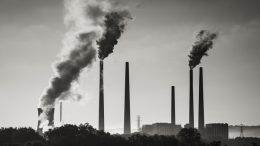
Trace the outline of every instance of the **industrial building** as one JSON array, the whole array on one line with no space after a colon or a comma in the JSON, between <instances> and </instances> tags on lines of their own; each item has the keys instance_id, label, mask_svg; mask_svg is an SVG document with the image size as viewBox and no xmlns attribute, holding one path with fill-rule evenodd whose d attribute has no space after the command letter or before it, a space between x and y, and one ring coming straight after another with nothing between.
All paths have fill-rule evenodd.
<instances>
[{"instance_id":1,"label":"industrial building","mask_svg":"<svg viewBox=\"0 0 260 146\"><path fill-rule=\"evenodd\" d=\"M142 133L150 135L174 135L178 134L178 132L182 129L181 125L174 125L170 123L154 123L156 124L147 125L143 125L142 128Z\"/></svg>"},{"instance_id":2,"label":"industrial building","mask_svg":"<svg viewBox=\"0 0 260 146\"><path fill-rule=\"evenodd\" d=\"M224 141L228 140L228 124L226 123L213 123L209 124L206 124L205 132L206 132L207 139L210 141Z\"/></svg>"},{"instance_id":3,"label":"industrial building","mask_svg":"<svg viewBox=\"0 0 260 146\"><path fill-rule=\"evenodd\" d=\"M175 88L173 85L171 88L171 123L156 123L149 125L143 125L142 128L142 133L150 135L175 135L182 129L181 125L176 125L175 118Z\"/></svg>"}]
</instances>

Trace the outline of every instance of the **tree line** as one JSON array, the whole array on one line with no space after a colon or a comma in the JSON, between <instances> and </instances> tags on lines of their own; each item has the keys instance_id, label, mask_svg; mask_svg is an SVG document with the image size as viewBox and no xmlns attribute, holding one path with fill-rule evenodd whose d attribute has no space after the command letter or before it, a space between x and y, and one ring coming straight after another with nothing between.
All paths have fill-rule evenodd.
<instances>
[{"instance_id":1,"label":"tree line","mask_svg":"<svg viewBox=\"0 0 260 146\"><path fill-rule=\"evenodd\" d=\"M196 129L190 128L185 128L180 131L176 136L172 135L173 136L153 135L151 136L138 133L130 135L111 134L107 132L97 130L87 123L78 126L76 125L67 124L60 127L57 127L46 132L42 136L37 133L34 129L30 128L0 128L0 146L221 146L221 142L213 142L207 143L202 140L200 134Z\"/></svg>"}]
</instances>

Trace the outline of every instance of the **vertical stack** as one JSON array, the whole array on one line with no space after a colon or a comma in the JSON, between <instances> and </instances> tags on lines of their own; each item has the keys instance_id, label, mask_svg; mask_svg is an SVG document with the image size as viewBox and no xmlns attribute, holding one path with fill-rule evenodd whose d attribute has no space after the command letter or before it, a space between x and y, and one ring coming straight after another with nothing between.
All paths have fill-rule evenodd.
<instances>
[{"instance_id":1,"label":"vertical stack","mask_svg":"<svg viewBox=\"0 0 260 146\"><path fill-rule=\"evenodd\" d=\"M100 85L99 90L99 130L103 130L104 132L104 95L103 80L103 60L100 60L100 82L99 87Z\"/></svg>"},{"instance_id":2,"label":"vertical stack","mask_svg":"<svg viewBox=\"0 0 260 146\"><path fill-rule=\"evenodd\" d=\"M194 111L193 96L193 71L194 70L190 69L190 92L189 107L189 127L194 128Z\"/></svg>"},{"instance_id":3,"label":"vertical stack","mask_svg":"<svg viewBox=\"0 0 260 146\"><path fill-rule=\"evenodd\" d=\"M204 101L203 86L203 69L204 68L200 67L199 74L199 120L198 129L201 134L203 134L204 130Z\"/></svg>"},{"instance_id":4,"label":"vertical stack","mask_svg":"<svg viewBox=\"0 0 260 146\"><path fill-rule=\"evenodd\" d=\"M175 116L175 88L173 85L171 88L171 123L172 125L176 125Z\"/></svg>"},{"instance_id":5,"label":"vertical stack","mask_svg":"<svg viewBox=\"0 0 260 146\"><path fill-rule=\"evenodd\" d=\"M62 102L60 102L60 122L62 125Z\"/></svg>"},{"instance_id":6,"label":"vertical stack","mask_svg":"<svg viewBox=\"0 0 260 146\"><path fill-rule=\"evenodd\" d=\"M130 63L126 62L125 75L125 102L124 117L124 134L131 134L131 124L130 119L131 121L130 116L130 90L129 83L130 85L129 80L129 64Z\"/></svg>"}]
</instances>

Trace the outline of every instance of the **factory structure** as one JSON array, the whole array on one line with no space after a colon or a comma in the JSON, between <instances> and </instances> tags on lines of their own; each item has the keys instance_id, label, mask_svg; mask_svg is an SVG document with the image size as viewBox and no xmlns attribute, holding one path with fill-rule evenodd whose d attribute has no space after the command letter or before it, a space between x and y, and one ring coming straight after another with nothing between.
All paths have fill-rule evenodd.
<instances>
[{"instance_id":1,"label":"factory structure","mask_svg":"<svg viewBox=\"0 0 260 146\"><path fill-rule=\"evenodd\" d=\"M181 125L176 125L175 116L175 88L173 85L171 88L171 123L156 123L149 125L143 125L142 128L142 133L150 135L156 135L154 134L161 135L177 135L178 132L182 129Z\"/></svg>"},{"instance_id":2,"label":"factory structure","mask_svg":"<svg viewBox=\"0 0 260 146\"><path fill-rule=\"evenodd\" d=\"M229 131L228 130L228 124L226 123L210 123L205 125L204 114L204 104L203 83L203 69L201 66L199 69L199 101L198 130L201 135L202 138L209 141L220 141L224 142L228 140L229 136L228 135ZM171 91L171 123L156 123L148 125L143 125L142 128L142 133L150 135L177 135L180 130L182 129L181 125L177 125L175 121L175 90L174 86L172 86ZM193 89L193 70L190 70L190 95L189 100L190 98L189 107L189 123L185 124L184 128L194 128L194 120Z\"/></svg>"},{"instance_id":3,"label":"factory structure","mask_svg":"<svg viewBox=\"0 0 260 146\"><path fill-rule=\"evenodd\" d=\"M37 127L37 132L42 135L43 133L43 126L47 126L54 127L54 114L55 108L49 108L45 114L46 114L47 119L48 123L42 123L41 120L42 117L40 117L41 113L42 115L43 110L42 108L38 108L38 117L39 117Z\"/></svg>"},{"instance_id":4,"label":"factory structure","mask_svg":"<svg viewBox=\"0 0 260 146\"><path fill-rule=\"evenodd\" d=\"M224 123L210 123L205 125L204 118L204 105L203 82L203 69L201 66L199 69L199 101L198 130L201 135L203 139L211 141L219 140L224 141L228 140L228 124ZM156 123L148 125L144 125L138 130L140 134L151 135L177 135L183 127L180 125L176 124L175 109L175 86L171 86L171 123ZM129 64L127 61L125 64L125 80L124 115L124 135L131 135L131 130L130 97ZM99 105L99 124L98 126L99 130L105 130L104 123L105 123L104 118L104 99L103 76L103 62L100 62L100 77L100 94L99 100L100 98ZM189 123L184 126L184 128L194 128L194 122L193 89L193 70L190 70L190 80L189 113ZM48 118L47 126L54 127L54 108L50 108L46 114ZM37 131L41 134L43 130L43 126L41 122L41 118L40 116L43 111L41 108L38 108L38 114L39 118L38 122ZM60 103L60 123L62 120L62 103ZM140 122L139 125L140 128Z\"/></svg>"}]
</instances>

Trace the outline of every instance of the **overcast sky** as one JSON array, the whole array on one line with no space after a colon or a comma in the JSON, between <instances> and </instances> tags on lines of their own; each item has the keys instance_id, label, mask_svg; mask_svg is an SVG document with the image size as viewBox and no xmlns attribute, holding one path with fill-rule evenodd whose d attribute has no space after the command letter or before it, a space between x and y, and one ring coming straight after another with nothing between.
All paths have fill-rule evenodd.
<instances>
[{"instance_id":1,"label":"overcast sky","mask_svg":"<svg viewBox=\"0 0 260 146\"><path fill-rule=\"evenodd\" d=\"M203 58L201 64L204 68L205 123L226 122L230 124L260 125L259 113L260 107L260 50L259 46L260 38L260 0L254 0L132 0L124 3L129 6L134 19L129 22L125 32L120 39L118 44L115 48L114 53L105 59L104 70L105 114L105 128L112 131L122 132L123 125L124 85L124 61L130 61L131 107L132 128L136 129L136 116L141 114L141 124L148 124L158 122L170 122L170 90L172 85L176 86L176 122L183 125L188 122L189 80L188 54L197 32L202 29L218 31L219 36L208 56ZM48 85L49 80L53 73L51 65L56 59L61 49L63 36L65 32L65 27L63 23L63 16L64 12L62 0L0 0L0 118L0 127L19 126L30 126L36 129L37 123L37 109L39 98L43 91ZM86 100L80 103L64 103L64 123L78 124L87 122L96 127L98 126L98 101L99 65L96 61L92 67L82 72L80 80L80 87L87 93ZM194 70L194 89L195 123L197 127L198 105L198 66ZM58 124L58 105L54 121Z\"/></svg>"}]
</instances>

